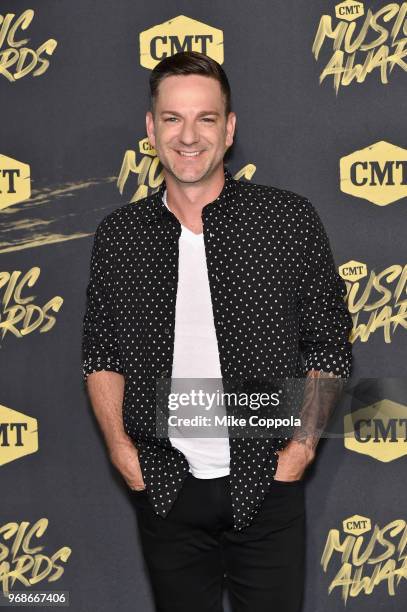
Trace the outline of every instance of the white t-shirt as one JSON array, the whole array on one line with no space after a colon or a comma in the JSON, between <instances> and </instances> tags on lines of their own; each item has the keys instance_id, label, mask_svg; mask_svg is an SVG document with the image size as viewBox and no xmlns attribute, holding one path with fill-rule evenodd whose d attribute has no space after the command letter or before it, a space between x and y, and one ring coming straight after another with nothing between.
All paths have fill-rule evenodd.
<instances>
[{"instance_id":1,"label":"white t-shirt","mask_svg":"<svg viewBox=\"0 0 407 612\"><path fill-rule=\"evenodd\" d=\"M179 259L175 325L174 352L172 378L197 378L218 379L217 389L222 393L220 361L214 324L205 252L203 233L196 234L181 224L182 231L179 240ZM227 475L230 471L230 450L228 437L207 437L203 438L178 436L169 436L172 445L180 450L187 458L192 474L198 478L214 478ZM163 200L168 209L165 191L163 196Z\"/></svg>"}]
</instances>

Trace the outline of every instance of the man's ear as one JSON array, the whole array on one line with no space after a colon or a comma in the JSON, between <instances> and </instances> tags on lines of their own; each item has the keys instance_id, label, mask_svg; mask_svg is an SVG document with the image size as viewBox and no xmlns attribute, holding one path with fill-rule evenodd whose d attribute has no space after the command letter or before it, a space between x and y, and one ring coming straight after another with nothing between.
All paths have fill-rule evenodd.
<instances>
[{"instance_id":1,"label":"man's ear","mask_svg":"<svg viewBox=\"0 0 407 612\"><path fill-rule=\"evenodd\" d=\"M235 113L234 112L230 112L227 118L226 125L226 146L229 147L233 144L234 132L235 134L236 120L237 118Z\"/></svg>"},{"instance_id":2,"label":"man's ear","mask_svg":"<svg viewBox=\"0 0 407 612\"><path fill-rule=\"evenodd\" d=\"M153 116L151 111L147 111L146 116L146 129L148 138L153 149L154 147L155 149L155 136L154 121Z\"/></svg>"}]
</instances>

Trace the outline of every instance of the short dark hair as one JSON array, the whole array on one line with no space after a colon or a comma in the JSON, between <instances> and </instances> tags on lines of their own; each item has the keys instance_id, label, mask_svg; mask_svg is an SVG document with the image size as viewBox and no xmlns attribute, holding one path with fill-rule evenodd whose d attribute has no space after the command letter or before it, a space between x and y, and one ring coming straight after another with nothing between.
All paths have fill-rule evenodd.
<instances>
[{"instance_id":1,"label":"short dark hair","mask_svg":"<svg viewBox=\"0 0 407 612\"><path fill-rule=\"evenodd\" d=\"M159 85L162 80L169 76L176 75L184 75L197 74L213 78L219 82L225 103L225 113L227 117L231 109L231 90L227 76L220 64L208 56L202 53L194 51L183 51L170 56L166 57L157 64L151 72L149 80L150 90L150 101L153 112L155 103L157 98Z\"/></svg>"}]
</instances>

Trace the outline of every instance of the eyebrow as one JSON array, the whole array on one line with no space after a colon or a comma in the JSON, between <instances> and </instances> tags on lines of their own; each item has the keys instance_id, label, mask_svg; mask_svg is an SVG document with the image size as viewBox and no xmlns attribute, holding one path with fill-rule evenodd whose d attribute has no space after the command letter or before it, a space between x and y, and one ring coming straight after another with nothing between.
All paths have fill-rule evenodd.
<instances>
[{"instance_id":1,"label":"eyebrow","mask_svg":"<svg viewBox=\"0 0 407 612\"><path fill-rule=\"evenodd\" d=\"M212 111L202 111L198 113L198 116L211 115L220 116L220 113L217 111L210 110ZM175 111L169 110L163 110L165 111L161 111L160 115L169 114L178 116L182 116L180 114Z\"/></svg>"}]
</instances>

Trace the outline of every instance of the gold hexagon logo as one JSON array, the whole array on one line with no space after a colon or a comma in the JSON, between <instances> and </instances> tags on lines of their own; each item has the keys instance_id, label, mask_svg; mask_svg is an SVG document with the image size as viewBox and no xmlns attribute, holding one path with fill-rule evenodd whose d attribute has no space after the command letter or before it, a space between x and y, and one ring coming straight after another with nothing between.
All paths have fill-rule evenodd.
<instances>
[{"instance_id":1,"label":"gold hexagon logo","mask_svg":"<svg viewBox=\"0 0 407 612\"><path fill-rule=\"evenodd\" d=\"M19 161L5 155L0 154L0 210L17 203L21 202L30 198L31 194L30 167L28 164Z\"/></svg>"},{"instance_id":2,"label":"gold hexagon logo","mask_svg":"<svg viewBox=\"0 0 407 612\"><path fill-rule=\"evenodd\" d=\"M351 260L339 266L339 273L342 278L346 280L354 282L359 280L367 275L367 267L364 263L353 260Z\"/></svg>"},{"instance_id":3,"label":"gold hexagon logo","mask_svg":"<svg viewBox=\"0 0 407 612\"><path fill-rule=\"evenodd\" d=\"M338 19L348 21L352 21L364 15L364 7L363 3L350 0L346 0L335 6L335 14Z\"/></svg>"},{"instance_id":4,"label":"gold hexagon logo","mask_svg":"<svg viewBox=\"0 0 407 612\"><path fill-rule=\"evenodd\" d=\"M407 455L407 406L398 403L387 399L375 403L348 414L344 418L344 440L345 446L348 450L369 456L382 462L386 463Z\"/></svg>"},{"instance_id":5,"label":"gold hexagon logo","mask_svg":"<svg viewBox=\"0 0 407 612\"><path fill-rule=\"evenodd\" d=\"M149 137L146 137L139 141L139 150L142 155L148 155L152 157L156 157L157 154L155 149L152 146L148 138Z\"/></svg>"},{"instance_id":6,"label":"gold hexagon logo","mask_svg":"<svg viewBox=\"0 0 407 612\"><path fill-rule=\"evenodd\" d=\"M369 518L358 515L354 515L344 520L342 524L344 532L349 534L358 536L363 534L371 530L371 521Z\"/></svg>"},{"instance_id":7,"label":"gold hexagon logo","mask_svg":"<svg viewBox=\"0 0 407 612\"><path fill-rule=\"evenodd\" d=\"M162 59L182 51L199 51L215 60L222 65L224 60L223 31L196 20L183 15L180 15L140 33L140 65L148 69L153 69Z\"/></svg>"},{"instance_id":8,"label":"gold hexagon logo","mask_svg":"<svg viewBox=\"0 0 407 612\"><path fill-rule=\"evenodd\" d=\"M0 405L0 465L3 465L27 455L37 452L38 448L38 424L36 419L2 405Z\"/></svg>"},{"instance_id":9,"label":"gold hexagon logo","mask_svg":"<svg viewBox=\"0 0 407 612\"><path fill-rule=\"evenodd\" d=\"M403 198L407 196L407 150L384 141L380 141L372 145L340 159L340 188L342 192L367 200L376 205L385 206Z\"/></svg>"}]
</instances>

